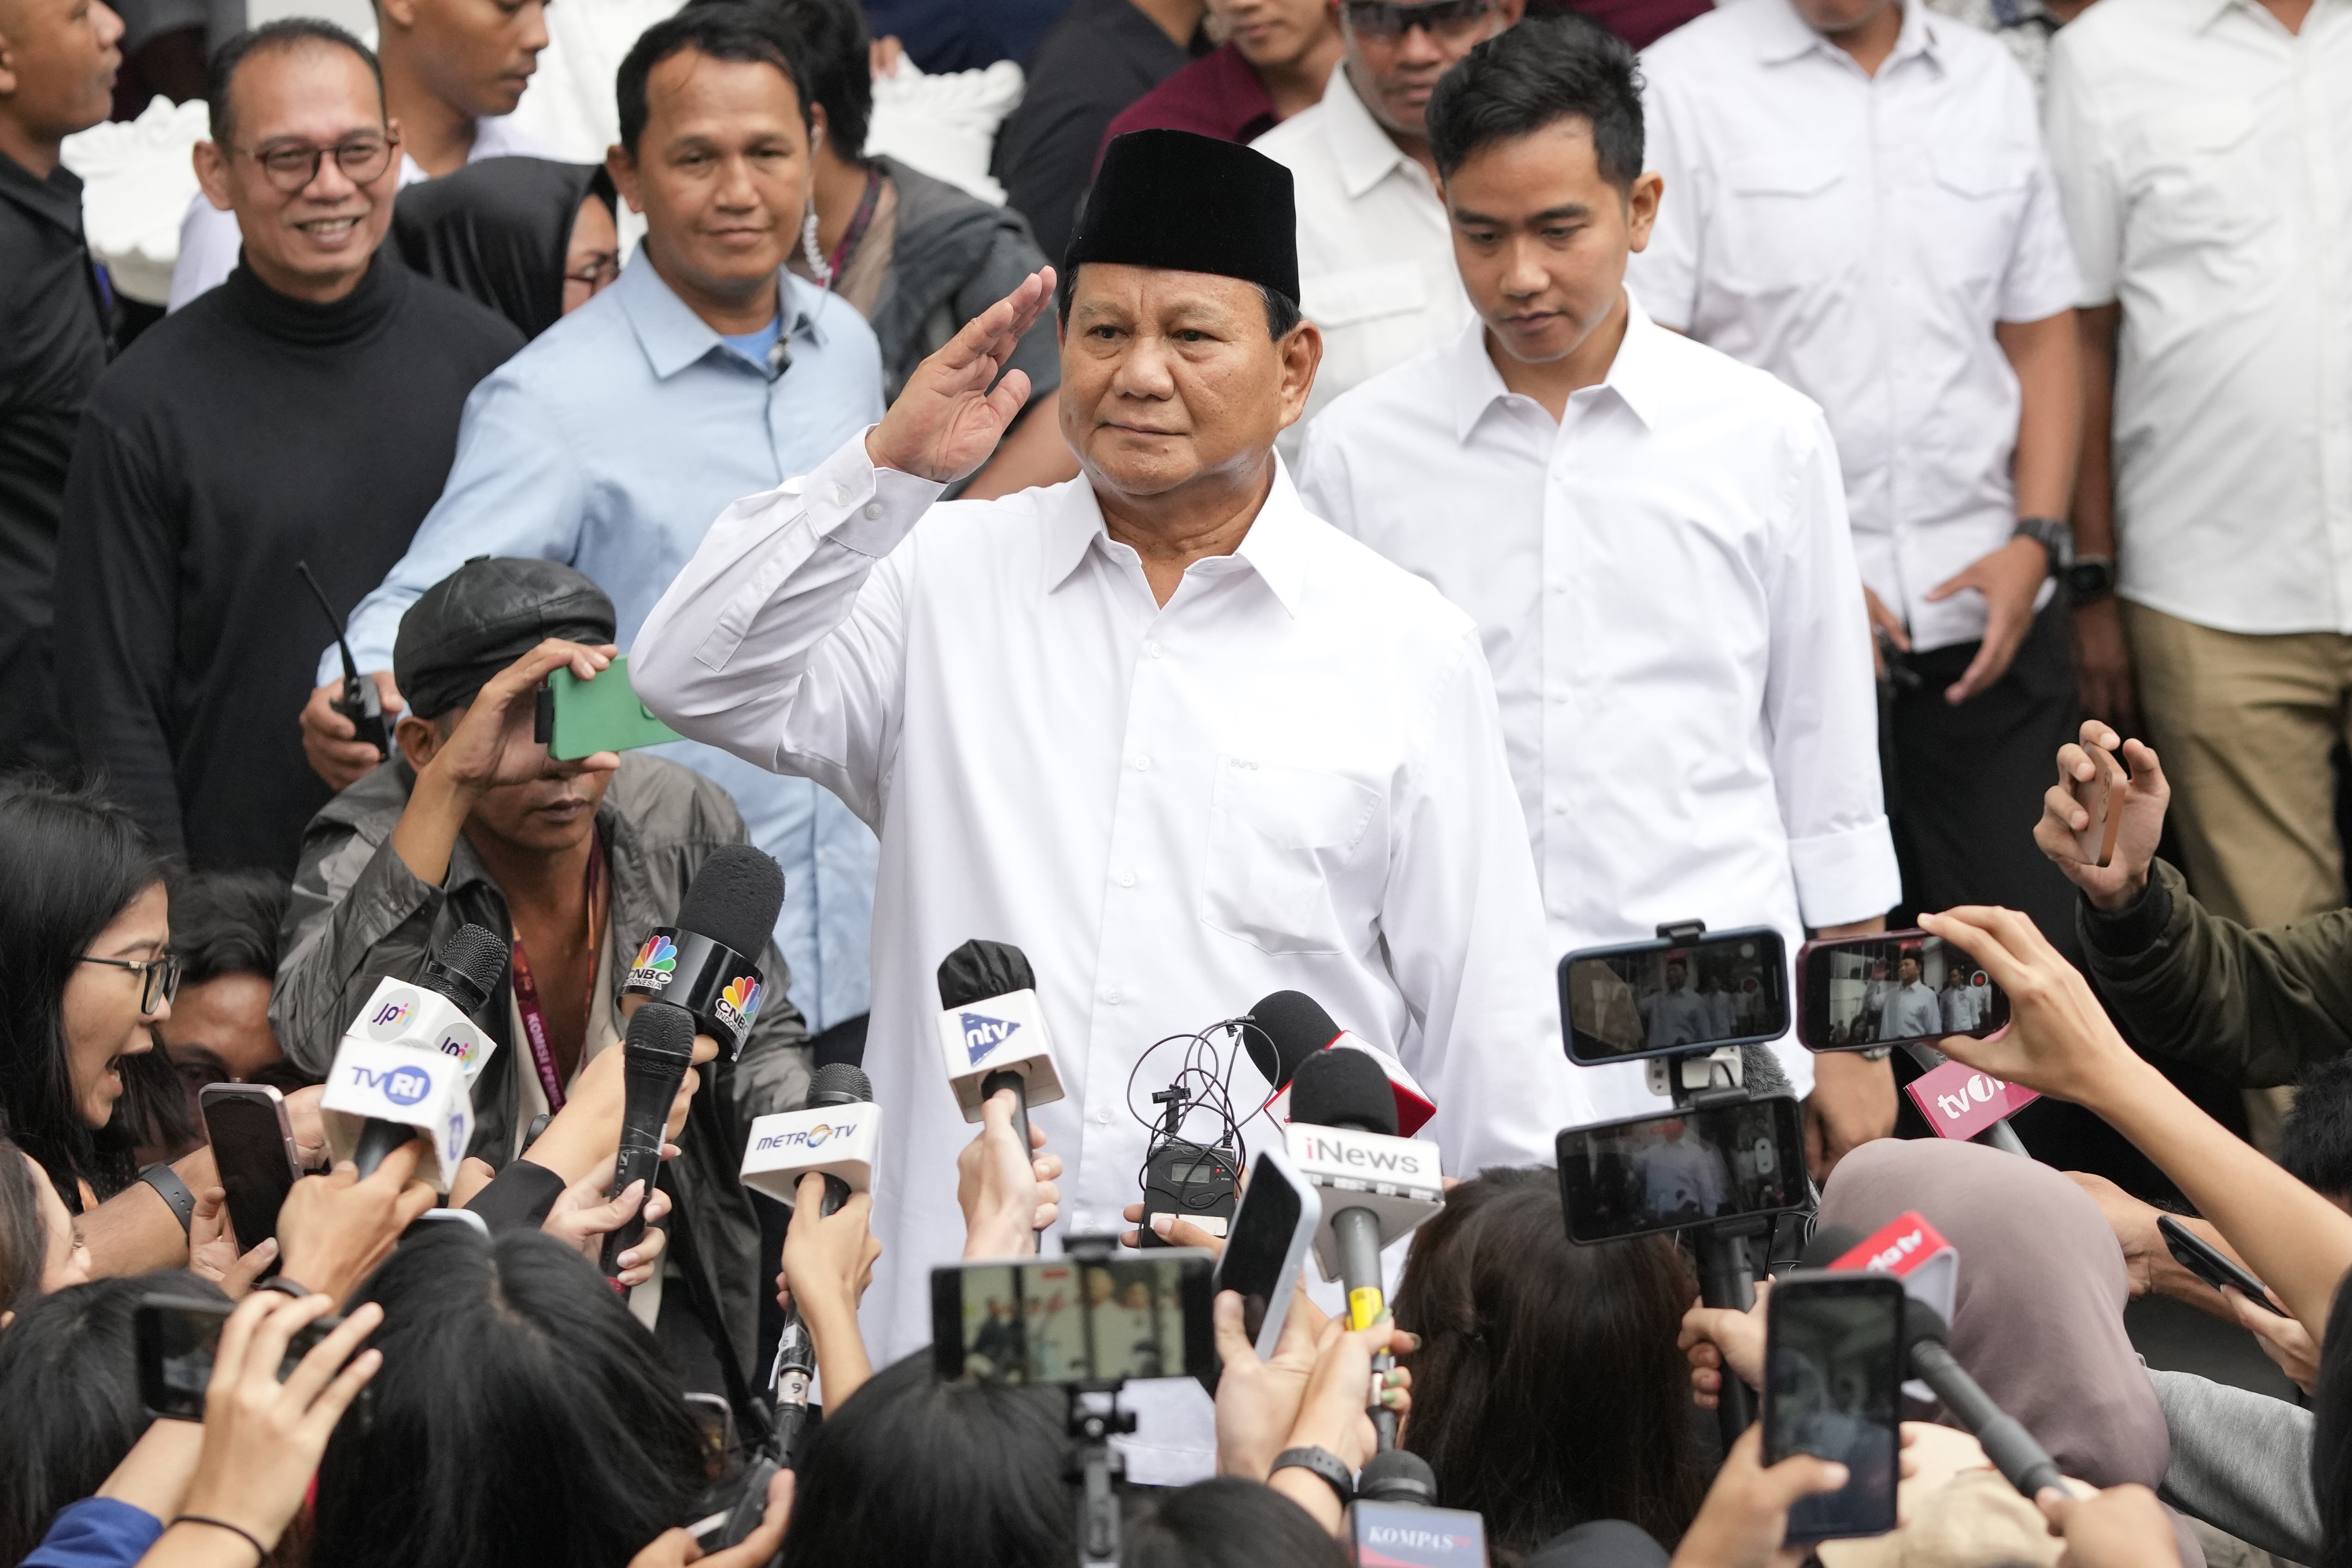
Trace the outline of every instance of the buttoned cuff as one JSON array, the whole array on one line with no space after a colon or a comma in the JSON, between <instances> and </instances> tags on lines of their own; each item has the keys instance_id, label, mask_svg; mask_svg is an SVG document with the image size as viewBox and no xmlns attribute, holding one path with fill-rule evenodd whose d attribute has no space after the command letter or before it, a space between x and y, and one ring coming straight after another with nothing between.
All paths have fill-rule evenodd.
<instances>
[{"instance_id":1,"label":"buttoned cuff","mask_svg":"<svg viewBox=\"0 0 2352 1568\"><path fill-rule=\"evenodd\" d=\"M895 549L944 490L945 486L893 469L877 467L868 456L866 443L874 426L866 426L802 481L804 511L815 534L863 555L880 559Z\"/></svg>"},{"instance_id":2,"label":"buttoned cuff","mask_svg":"<svg viewBox=\"0 0 2352 1568\"><path fill-rule=\"evenodd\" d=\"M1883 915L1901 899L1901 879L1888 823L1882 814L1863 824L1833 833L1790 840L1790 862L1803 923L1812 928L1854 923Z\"/></svg>"}]
</instances>

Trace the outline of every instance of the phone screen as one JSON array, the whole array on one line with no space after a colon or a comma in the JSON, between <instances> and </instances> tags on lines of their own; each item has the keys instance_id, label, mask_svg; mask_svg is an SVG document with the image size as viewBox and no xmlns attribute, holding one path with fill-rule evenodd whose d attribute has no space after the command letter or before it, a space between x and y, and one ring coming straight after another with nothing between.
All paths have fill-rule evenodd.
<instances>
[{"instance_id":1,"label":"phone screen","mask_svg":"<svg viewBox=\"0 0 2352 1568\"><path fill-rule=\"evenodd\" d=\"M1809 1200L1800 1108L1792 1098L1773 1097L1562 1131L1556 1140L1557 1163L1569 1232L1573 1242L1591 1243L1696 1225L1707 1220L1800 1208Z\"/></svg>"},{"instance_id":2,"label":"phone screen","mask_svg":"<svg viewBox=\"0 0 2352 1568\"><path fill-rule=\"evenodd\" d=\"M2010 1009L2006 994L1970 956L1940 938L1916 930L1811 943L1801 953L1804 1004L1798 1034L1802 1044L1815 1051L1853 1049L1939 1039L1953 1035L1987 1036L2007 1024Z\"/></svg>"},{"instance_id":3,"label":"phone screen","mask_svg":"<svg viewBox=\"0 0 2352 1568\"><path fill-rule=\"evenodd\" d=\"M1262 1153L1254 1166L1228 1240L1217 1262L1213 1291L1235 1291L1242 1298L1244 1331L1254 1344L1258 1342L1269 1311L1278 1302L1286 1303L1294 1283L1285 1270L1292 1258L1292 1246L1304 1207L1300 1194L1285 1173Z\"/></svg>"},{"instance_id":4,"label":"phone screen","mask_svg":"<svg viewBox=\"0 0 2352 1568\"><path fill-rule=\"evenodd\" d=\"M298 1174L288 1152L288 1135L280 1103L270 1095L231 1085L210 1086L199 1096L205 1124L240 1253L274 1235L279 1209Z\"/></svg>"},{"instance_id":5,"label":"phone screen","mask_svg":"<svg viewBox=\"0 0 2352 1568\"><path fill-rule=\"evenodd\" d=\"M1180 1249L1150 1259L1086 1262L1065 1257L961 1265L933 1270L935 1358L940 1375L1008 1384L1096 1383L1207 1374L1214 1364L1209 1289L1213 1260L1206 1252Z\"/></svg>"},{"instance_id":6,"label":"phone screen","mask_svg":"<svg viewBox=\"0 0 2352 1568\"><path fill-rule=\"evenodd\" d=\"M1591 1063L1642 1058L1747 1040L1777 1039L1789 1030L1784 944L1777 932L1759 928L1721 934L1685 944L1662 942L1569 954L1558 971L1568 1052L1576 1062Z\"/></svg>"},{"instance_id":7,"label":"phone screen","mask_svg":"<svg viewBox=\"0 0 2352 1568\"><path fill-rule=\"evenodd\" d=\"M180 1297L150 1295L134 1309L133 1326L142 1401L152 1416L201 1422L221 1328L233 1309L229 1304L190 1301ZM342 1322L340 1317L328 1317L306 1325L292 1335L277 1375L283 1383L305 1354Z\"/></svg>"},{"instance_id":8,"label":"phone screen","mask_svg":"<svg viewBox=\"0 0 2352 1568\"><path fill-rule=\"evenodd\" d=\"M1904 1296L1900 1281L1884 1274L1789 1277L1775 1285L1768 1308L1764 1446L1767 1466L1801 1452L1843 1463L1851 1473L1845 1488L1800 1500L1789 1511L1788 1539L1794 1542L1881 1534L1895 1527Z\"/></svg>"}]
</instances>

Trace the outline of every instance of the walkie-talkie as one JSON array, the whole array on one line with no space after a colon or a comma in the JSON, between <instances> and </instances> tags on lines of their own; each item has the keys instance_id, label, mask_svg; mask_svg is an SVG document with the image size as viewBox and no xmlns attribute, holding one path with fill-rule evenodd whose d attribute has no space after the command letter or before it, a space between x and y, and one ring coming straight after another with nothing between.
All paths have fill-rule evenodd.
<instances>
[{"instance_id":1,"label":"walkie-talkie","mask_svg":"<svg viewBox=\"0 0 2352 1568\"><path fill-rule=\"evenodd\" d=\"M330 703L331 708L352 722L358 738L374 747L382 757L391 756L390 737L383 720L380 694L373 680L362 678L344 632L343 623L304 559L299 561L294 569L304 580L333 630L343 669L341 695Z\"/></svg>"},{"instance_id":2,"label":"walkie-talkie","mask_svg":"<svg viewBox=\"0 0 2352 1568\"><path fill-rule=\"evenodd\" d=\"M1138 1242L1146 1249L1173 1246L1151 1228L1152 1215L1167 1211L1220 1237L1226 1233L1237 1203L1239 1159L1234 1148L1223 1144L1203 1145L1182 1137L1181 1129L1192 1100L1181 1083L1152 1095L1153 1102L1166 1108L1148 1151L1142 1181L1144 1202Z\"/></svg>"}]
</instances>

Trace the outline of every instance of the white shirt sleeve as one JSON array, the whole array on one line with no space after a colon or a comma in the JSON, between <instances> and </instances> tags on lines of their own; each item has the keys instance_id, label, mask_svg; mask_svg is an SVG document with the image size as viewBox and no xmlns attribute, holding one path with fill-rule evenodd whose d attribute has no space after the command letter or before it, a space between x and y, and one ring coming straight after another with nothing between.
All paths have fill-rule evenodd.
<instances>
[{"instance_id":1,"label":"white shirt sleeve","mask_svg":"<svg viewBox=\"0 0 2352 1568\"><path fill-rule=\"evenodd\" d=\"M1354 524L1354 510L1347 471L1344 442L1332 438L1332 423L1327 417L1309 422L1292 471L1293 481L1307 511L1352 537L1360 537Z\"/></svg>"},{"instance_id":2,"label":"white shirt sleeve","mask_svg":"<svg viewBox=\"0 0 2352 1568\"><path fill-rule=\"evenodd\" d=\"M1820 411L1810 408L1803 426L1793 425L1775 580L1770 583L1771 643L1763 706L1775 782L1802 920L1810 926L1846 924L1882 915L1900 899L1900 879L1884 805L1877 737L1877 702L1866 617L1833 439Z\"/></svg>"},{"instance_id":3,"label":"white shirt sleeve","mask_svg":"<svg viewBox=\"0 0 2352 1568\"><path fill-rule=\"evenodd\" d=\"M2082 283L2075 303L2086 308L2114 303L2122 262L2124 204L2114 162L2071 40L2062 32L2053 44L2047 86L2046 131L2053 177Z\"/></svg>"},{"instance_id":4,"label":"white shirt sleeve","mask_svg":"<svg viewBox=\"0 0 2352 1568\"><path fill-rule=\"evenodd\" d=\"M644 704L679 732L777 772L810 778L829 788L878 832L885 763L898 731L903 685L907 552L898 549L942 486L871 465L862 430L812 474L729 507L652 612L629 652L632 683Z\"/></svg>"},{"instance_id":5,"label":"white shirt sleeve","mask_svg":"<svg viewBox=\"0 0 2352 1568\"><path fill-rule=\"evenodd\" d=\"M2039 137L2032 88L2021 68L2005 57L2001 60L2010 90L2004 109L2021 141L2032 149L2026 202L1998 302L1998 319L2008 322L2036 322L2070 308L2083 293L2083 282L2067 231L2051 160Z\"/></svg>"},{"instance_id":6,"label":"white shirt sleeve","mask_svg":"<svg viewBox=\"0 0 2352 1568\"><path fill-rule=\"evenodd\" d=\"M181 225L179 253L174 263L167 309L173 312L226 280L236 265L242 247L241 229L235 213L215 208L200 189L193 198Z\"/></svg>"},{"instance_id":7,"label":"white shirt sleeve","mask_svg":"<svg viewBox=\"0 0 2352 1568\"><path fill-rule=\"evenodd\" d=\"M1704 212L1693 165L1698 152L1692 128L1679 122L1676 105L1653 78L1643 91L1647 171L1660 173L1664 187L1646 248L1629 256L1626 278L1654 321L1677 331L1689 332L1696 315ZM1652 65L1647 54L1642 58L1645 70Z\"/></svg>"},{"instance_id":8,"label":"white shirt sleeve","mask_svg":"<svg viewBox=\"0 0 2352 1568\"><path fill-rule=\"evenodd\" d=\"M1507 770L1493 685L1475 630L1465 630L1454 668L1432 706L1398 800L1394 851L1380 919L1389 966L1420 1028L1405 1063L1438 1103L1435 1129L1447 1170L1467 1176L1490 1165L1551 1164L1558 1130L1596 1118L1564 1055L1539 887L1520 805Z\"/></svg>"}]
</instances>

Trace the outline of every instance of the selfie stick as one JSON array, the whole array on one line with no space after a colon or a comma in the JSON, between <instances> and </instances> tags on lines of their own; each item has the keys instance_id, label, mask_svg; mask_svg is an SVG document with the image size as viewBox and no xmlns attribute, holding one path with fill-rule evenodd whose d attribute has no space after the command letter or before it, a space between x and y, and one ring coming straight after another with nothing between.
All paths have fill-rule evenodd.
<instances>
[{"instance_id":1,"label":"selfie stick","mask_svg":"<svg viewBox=\"0 0 2352 1568\"><path fill-rule=\"evenodd\" d=\"M1119 1410L1118 1400L1124 1378L1074 1382L1067 1385L1067 1433L1074 1446L1065 1479L1079 1482L1078 1561L1082 1568L1118 1568L1121 1556L1120 1504L1114 1485L1123 1472L1122 1459L1110 1449L1109 1437L1136 1430L1136 1415ZM1111 1263L1118 1243L1110 1234L1067 1237L1064 1253L1080 1266ZM1086 1401L1087 1394L1108 1393L1108 1408L1097 1410ZM1094 1363L1091 1314L1087 1314L1090 1364Z\"/></svg>"},{"instance_id":2,"label":"selfie stick","mask_svg":"<svg viewBox=\"0 0 2352 1568\"><path fill-rule=\"evenodd\" d=\"M334 632L343 670L341 696L329 705L353 724L357 738L373 747L386 758L391 755L389 736L383 718L380 695L373 681L362 680L357 669L355 658L345 636L343 623L305 560L298 560L294 569L305 581Z\"/></svg>"}]
</instances>

